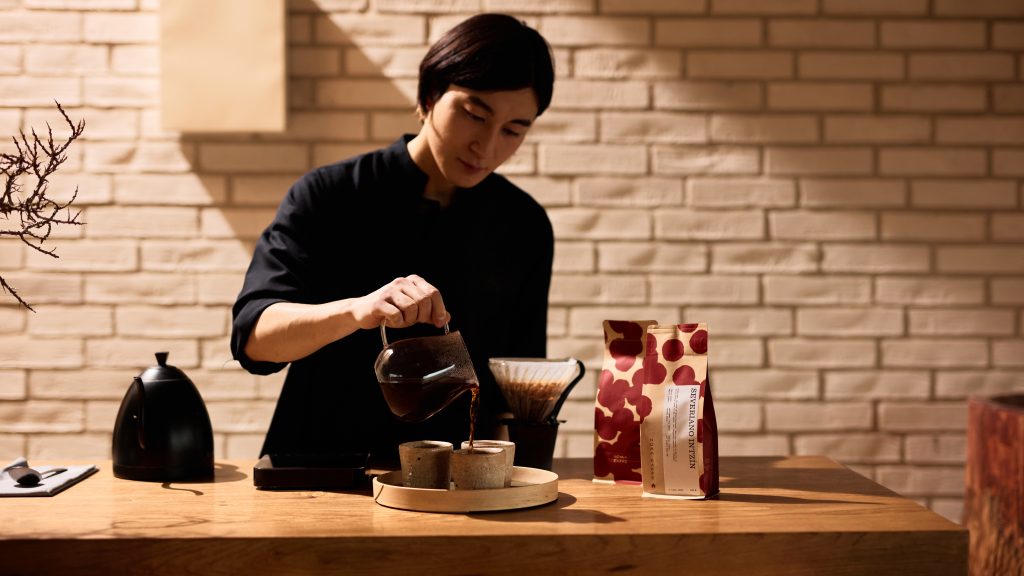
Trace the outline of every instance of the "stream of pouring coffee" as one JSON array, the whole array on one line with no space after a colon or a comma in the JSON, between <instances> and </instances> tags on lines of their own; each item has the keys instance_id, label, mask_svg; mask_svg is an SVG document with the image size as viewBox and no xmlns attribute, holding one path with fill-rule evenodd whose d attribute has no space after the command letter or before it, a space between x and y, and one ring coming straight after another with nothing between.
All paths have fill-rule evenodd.
<instances>
[{"instance_id":1,"label":"stream of pouring coffee","mask_svg":"<svg viewBox=\"0 0 1024 576\"><path fill-rule=\"evenodd\" d=\"M479 386L478 386L471 389L472 399L471 397L470 412L470 421L469 444L469 450L472 451L473 447L475 428L475 424L479 403Z\"/></svg>"}]
</instances>

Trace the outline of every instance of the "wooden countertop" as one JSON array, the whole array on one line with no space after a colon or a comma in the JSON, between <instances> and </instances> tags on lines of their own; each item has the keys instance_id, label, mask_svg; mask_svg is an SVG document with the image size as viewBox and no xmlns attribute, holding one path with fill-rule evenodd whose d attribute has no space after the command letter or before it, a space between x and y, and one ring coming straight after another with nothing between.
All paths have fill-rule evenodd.
<instances>
[{"instance_id":1,"label":"wooden countertop","mask_svg":"<svg viewBox=\"0 0 1024 576\"><path fill-rule=\"evenodd\" d=\"M535 509L471 514L433 514L390 509L375 504L369 491L262 491L252 487L252 461L219 461L215 482L162 484L115 479L109 462L101 463L99 473L53 498L0 498L0 571L6 574L82 573L143 574L405 574L589 574L608 572L631 574L835 574L966 575L968 531L826 458L805 456L721 458L721 497L710 501L674 501L640 498L640 486L592 484L589 459L557 462L559 500Z\"/></svg>"}]
</instances>

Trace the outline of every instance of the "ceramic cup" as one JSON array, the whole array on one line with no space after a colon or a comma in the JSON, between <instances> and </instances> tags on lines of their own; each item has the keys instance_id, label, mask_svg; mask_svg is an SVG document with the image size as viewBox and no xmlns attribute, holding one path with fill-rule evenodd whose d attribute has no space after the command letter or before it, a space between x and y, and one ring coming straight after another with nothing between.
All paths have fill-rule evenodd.
<instances>
[{"instance_id":1,"label":"ceramic cup","mask_svg":"<svg viewBox=\"0 0 1024 576\"><path fill-rule=\"evenodd\" d=\"M515 445L513 442L498 440L474 440L474 448L499 448L504 451L506 463L506 469L504 485L509 488L512 484L512 478L514 465L515 449ZM462 441L461 449L469 449L469 441Z\"/></svg>"},{"instance_id":2,"label":"ceramic cup","mask_svg":"<svg viewBox=\"0 0 1024 576\"><path fill-rule=\"evenodd\" d=\"M403 484L405 487L450 489L450 464L453 446L450 442L423 440L403 443L399 445L399 453L401 464Z\"/></svg>"},{"instance_id":3,"label":"ceramic cup","mask_svg":"<svg viewBox=\"0 0 1024 576\"><path fill-rule=\"evenodd\" d=\"M467 449L456 450L451 455L451 477L454 489L463 490L504 488L505 483L506 457L503 448L475 448L471 450Z\"/></svg>"}]
</instances>

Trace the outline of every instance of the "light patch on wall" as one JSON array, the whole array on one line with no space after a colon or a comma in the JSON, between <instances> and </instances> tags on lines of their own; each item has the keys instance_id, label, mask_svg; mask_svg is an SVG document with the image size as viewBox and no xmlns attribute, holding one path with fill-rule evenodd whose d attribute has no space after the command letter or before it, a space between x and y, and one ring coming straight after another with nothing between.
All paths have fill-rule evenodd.
<instances>
[{"instance_id":1,"label":"light patch on wall","mask_svg":"<svg viewBox=\"0 0 1024 576\"><path fill-rule=\"evenodd\" d=\"M285 130L285 0L261 0L257 3L246 0L177 0L160 4L161 117L164 129L188 132L279 132Z\"/></svg>"}]
</instances>

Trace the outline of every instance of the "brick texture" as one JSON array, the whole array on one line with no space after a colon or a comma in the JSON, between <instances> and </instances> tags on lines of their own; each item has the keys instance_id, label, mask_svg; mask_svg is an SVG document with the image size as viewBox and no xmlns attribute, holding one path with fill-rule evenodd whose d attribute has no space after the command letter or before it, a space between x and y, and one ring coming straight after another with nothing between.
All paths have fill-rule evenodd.
<instances>
[{"instance_id":1,"label":"brick texture","mask_svg":"<svg viewBox=\"0 0 1024 576\"><path fill-rule=\"evenodd\" d=\"M56 230L48 243L61 258L50 258L10 238L0 240L0 273L36 306L35 314L0 300L0 448L37 458L108 459L110 421L128 382L161 349L192 376L208 401L220 454L250 459L258 450L283 379L244 374L227 352L229 312L257 238L294 180L311 167L374 149L420 127L413 112L419 61L433 40L474 10L511 11L542 31L553 45L558 77L552 105L502 172L546 207L557 234L547 352L600 365L602 319L627 318L709 322L723 455L826 454L954 518L961 507L966 398L1021 390L1024 371L1024 6L1013 0L527 0L329 0L288 3L288 127L275 134L177 134L160 128L157 4L130 0L0 0L0 137L52 124L58 137L65 130L52 107L55 98L88 127L49 189L66 200L77 186L84 227ZM596 378L587 378L567 405L557 455L588 456L592 448L592 411Z\"/></svg>"},{"instance_id":2,"label":"brick texture","mask_svg":"<svg viewBox=\"0 0 1024 576\"><path fill-rule=\"evenodd\" d=\"M700 81L696 82L657 82L652 87L653 100L655 108L664 109L705 110L747 110L759 108L763 101L764 88L761 84L750 82L715 82Z\"/></svg>"},{"instance_id":3,"label":"brick texture","mask_svg":"<svg viewBox=\"0 0 1024 576\"><path fill-rule=\"evenodd\" d=\"M825 377L824 397L828 400L885 399L905 400L910 399L924 400L929 396L930 376L926 370L887 370L883 371L869 370L867 371L838 371L827 373Z\"/></svg>"},{"instance_id":4,"label":"brick texture","mask_svg":"<svg viewBox=\"0 0 1024 576\"><path fill-rule=\"evenodd\" d=\"M712 248L712 268L714 272L737 273L772 273L776 272L787 273L809 272L817 270L821 252L813 245L802 243L731 243L716 245Z\"/></svg>"},{"instance_id":5,"label":"brick texture","mask_svg":"<svg viewBox=\"0 0 1024 576\"><path fill-rule=\"evenodd\" d=\"M792 207L796 200L796 187L792 181L779 179L724 179L688 178L688 200L691 205L697 207L730 207L734 208L754 206L769 207Z\"/></svg>"},{"instance_id":6,"label":"brick texture","mask_svg":"<svg viewBox=\"0 0 1024 576\"><path fill-rule=\"evenodd\" d=\"M853 434L816 434L814 435L800 435L795 438L794 450L795 454L834 454L835 458L854 463L885 463L899 462L901 454L901 440L899 436L893 435Z\"/></svg>"},{"instance_id":7,"label":"brick texture","mask_svg":"<svg viewBox=\"0 0 1024 576\"><path fill-rule=\"evenodd\" d=\"M655 44L665 46L690 46L703 47L726 46L756 46L762 44L762 26L758 19L726 19L692 18L690 19L662 19L655 22Z\"/></svg>"},{"instance_id":8,"label":"brick texture","mask_svg":"<svg viewBox=\"0 0 1024 576\"><path fill-rule=\"evenodd\" d=\"M871 301L871 278L839 275L834 274L829 276L797 276L771 275L763 277L764 301L770 304L813 305L865 304Z\"/></svg>"},{"instance_id":9,"label":"brick texture","mask_svg":"<svg viewBox=\"0 0 1024 576\"><path fill-rule=\"evenodd\" d=\"M798 61L798 74L801 78L814 79L840 79L897 80L904 77L904 56L897 53L840 51L809 51L800 54Z\"/></svg>"},{"instance_id":10,"label":"brick texture","mask_svg":"<svg viewBox=\"0 0 1024 576\"><path fill-rule=\"evenodd\" d=\"M674 242L670 243L662 242L602 242L597 251L597 264L600 271L642 273L651 272L701 272L707 269L708 255L706 247L700 244Z\"/></svg>"},{"instance_id":11,"label":"brick texture","mask_svg":"<svg viewBox=\"0 0 1024 576\"><path fill-rule=\"evenodd\" d=\"M766 420L766 428L770 431L854 431L871 429L873 417L871 404L863 402L837 402L828 404L800 402L767 402L765 406Z\"/></svg>"},{"instance_id":12,"label":"brick texture","mask_svg":"<svg viewBox=\"0 0 1024 576\"><path fill-rule=\"evenodd\" d=\"M793 55L785 52L767 51L754 53L731 51L692 51L688 54L686 64L688 75L695 78L740 79L771 79L788 78L792 76L795 68Z\"/></svg>"},{"instance_id":13,"label":"brick texture","mask_svg":"<svg viewBox=\"0 0 1024 576\"><path fill-rule=\"evenodd\" d=\"M677 51L621 48L582 48L574 52L573 71L575 76L582 78L675 78L681 75L683 64L682 54Z\"/></svg>"},{"instance_id":14,"label":"brick texture","mask_svg":"<svg viewBox=\"0 0 1024 576\"><path fill-rule=\"evenodd\" d=\"M857 19L839 19L819 18L814 20L800 19L780 19L769 22L768 32L770 44L779 46L800 47L868 47L874 45L876 41L875 25L870 21Z\"/></svg>"}]
</instances>

